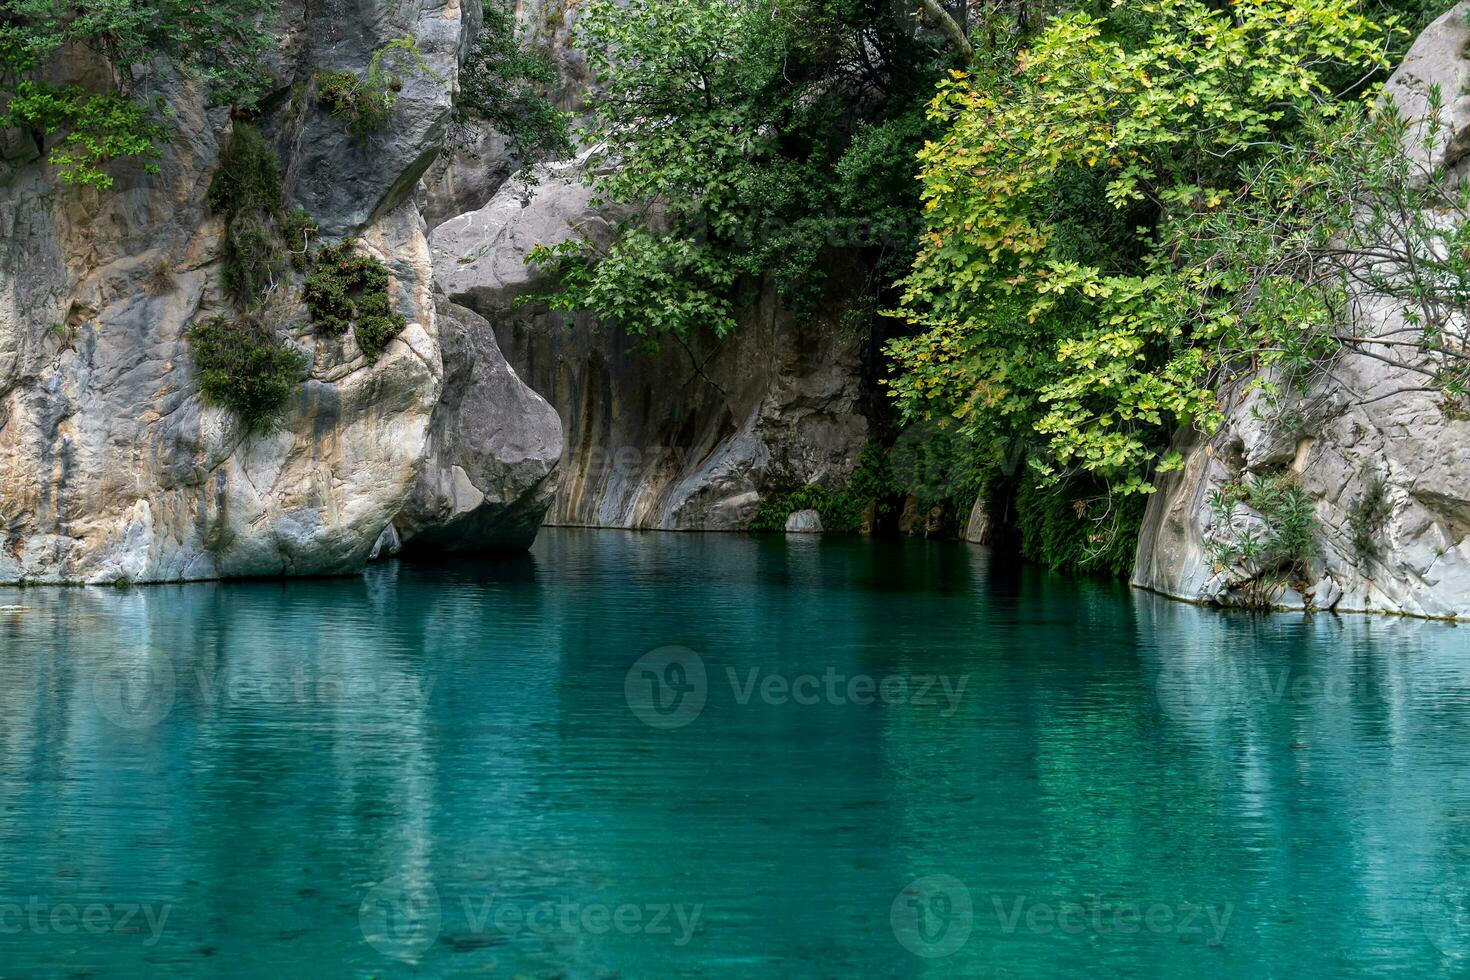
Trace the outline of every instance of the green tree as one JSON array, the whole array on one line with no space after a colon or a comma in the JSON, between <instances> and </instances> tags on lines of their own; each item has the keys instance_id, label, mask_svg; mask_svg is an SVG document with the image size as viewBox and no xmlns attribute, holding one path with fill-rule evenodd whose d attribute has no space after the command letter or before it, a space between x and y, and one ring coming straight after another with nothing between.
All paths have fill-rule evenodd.
<instances>
[{"instance_id":1,"label":"green tree","mask_svg":"<svg viewBox=\"0 0 1470 980\"><path fill-rule=\"evenodd\" d=\"M630 0L592 0L580 15L581 40L599 76L600 89L585 142L596 149L593 166L599 198L627 209L629 216L607 249L579 241L535 253L538 262L559 262L563 289L552 301L557 308L591 311L640 335L733 330L750 281L772 281L791 309L812 310L825 285L824 260L833 246L871 254L870 259L912 254L916 201L911 161L926 129L921 107L947 54L943 39L916 32L910 13L882 0Z\"/></svg>"},{"instance_id":2,"label":"green tree","mask_svg":"<svg viewBox=\"0 0 1470 980\"><path fill-rule=\"evenodd\" d=\"M910 418L939 417L959 426L979 446L995 447L1033 438L1041 445L1027 460L1045 482L1100 478L1112 493L1150 492L1152 472L1178 465L1162 451L1173 428L1190 423L1209 430L1218 421L1215 386L1244 357L1271 357L1280 335L1306 323L1301 317L1271 324L1273 339L1259 335L1266 319L1244 315L1252 297L1209 256L1182 254L1190 217L1229 202L1268 148L1304 131L1306 120L1335 114L1340 98L1327 82L1352 67L1359 76L1383 65L1384 28L1365 17L1353 0L1243 0L1223 10L1194 0L1146 0L1121 6L1107 20L1077 12L1052 19L1024 51L944 81L929 113L946 131L920 153L926 223L922 249L903 284L900 312L919 332L889 346L899 372L889 381L902 411ZM1300 294L1285 287L1269 305L1279 314Z\"/></svg>"},{"instance_id":3,"label":"green tree","mask_svg":"<svg viewBox=\"0 0 1470 980\"><path fill-rule=\"evenodd\" d=\"M474 129L485 124L507 137L514 152L533 159L554 158L571 153L572 145L568 114L557 109L547 94L557 77L554 62L518 38L514 17L499 5L499 0L493 0L484 7L482 27L474 39L459 78L460 86L448 141L451 146L467 146Z\"/></svg>"}]
</instances>

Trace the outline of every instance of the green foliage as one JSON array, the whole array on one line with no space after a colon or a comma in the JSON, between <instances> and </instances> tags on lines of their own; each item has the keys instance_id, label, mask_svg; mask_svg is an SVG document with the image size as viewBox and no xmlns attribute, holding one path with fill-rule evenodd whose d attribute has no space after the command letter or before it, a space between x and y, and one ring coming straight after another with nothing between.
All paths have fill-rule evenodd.
<instances>
[{"instance_id":1,"label":"green foliage","mask_svg":"<svg viewBox=\"0 0 1470 980\"><path fill-rule=\"evenodd\" d=\"M1375 474L1368 482L1362 494L1350 507L1348 521L1350 533L1356 556L1361 560L1370 560L1378 557L1382 549L1380 535L1393 510L1387 492L1387 485L1381 476Z\"/></svg>"},{"instance_id":2,"label":"green foliage","mask_svg":"<svg viewBox=\"0 0 1470 980\"><path fill-rule=\"evenodd\" d=\"M310 242L318 232L315 224L306 212L285 213L281 174L274 148L253 126L237 121L206 195L211 211L225 218L224 284L243 309L253 307L274 289L291 267L302 272Z\"/></svg>"},{"instance_id":3,"label":"green foliage","mask_svg":"<svg viewBox=\"0 0 1470 980\"><path fill-rule=\"evenodd\" d=\"M455 147L469 144L471 130L482 123L505 135L514 153L531 158L555 158L569 155L573 148L568 114L557 109L545 94L556 81L556 68L550 59L518 40L513 16L493 0L484 8L482 28L474 39L459 78L460 89L456 99L449 143Z\"/></svg>"},{"instance_id":4,"label":"green foliage","mask_svg":"<svg viewBox=\"0 0 1470 980\"><path fill-rule=\"evenodd\" d=\"M821 515L823 531L834 533L856 533L860 530L866 502L845 491L831 491L816 485L808 485L763 503L750 524L750 530L768 532L784 530L787 518L793 512L809 509L816 510Z\"/></svg>"},{"instance_id":5,"label":"green foliage","mask_svg":"<svg viewBox=\"0 0 1470 980\"><path fill-rule=\"evenodd\" d=\"M1033 477L1023 476L1014 495L1015 517L1022 557L1057 570L1112 577L1128 577L1132 572L1137 537L1146 500L1138 495L1110 496L1105 489L1078 480L1065 485L1048 484Z\"/></svg>"},{"instance_id":6,"label":"green foliage","mask_svg":"<svg viewBox=\"0 0 1470 980\"><path fill-rule=\"evenodd\" d=\"M379 260L357 249L357 241L346 239L334 245L325 245L318 249L312 260L312 270L305 280L303 295L316 328L328 334L339 335L352 328L359 347L370 361L376 361L386 347L406 326L406 318L392 308L389 291L391 276L386 266Z\"/></svg>"},{"instance_id":7,"label":"green foliage","mask_svg":"<svg viewBox=\"0 0 1470 980\"><path fill-rule=\"evenodd\" d=\"M1443 120L1443 94L1427 91L1428 116L1410 126L1393 107L1351 104L1332 114L1317 111L1306 115L1296 140L1268 145L1245 173L1243 189L1216 204L1179 217L1170 238L1178 255L1194 272L1199 290L1229 296L1235 320L1218 334L1237 361L1276 363L1291 375L1307 376L1346 348L1394 366L1409 382L1370 395L1379 400L1402 390L1439 391L1447 408L1462 407L1470 393L1470 360L1463 346L1459 317L1470 301L1470 184L1403 151L1417 143L1427 158L1451 137ZM1394 325L1387 314L1397 313L1403 324ZM1365 291L1371 294L1372 308L1364 308Z\"/></svg>"},{"instance_id":8,"label":"green foliage","mask_svg":"<svg viewBox=\"0 0 1470 980\"><path fill-rule=\"evenodd\" d=\"M358 137L367 137L385 128L391 119L397 96L405 83L399 69L416 70L442 81L427 65L412 36L405 36L391 40L374 51L364 78L349 70L337 71L317 70L314 74L318 97L333 116L341 120L351 134Z\"/></svg>"},{"instance_id":9,"label":"green foliage","mask_svg":"<svg viewBox=\"0 0 1470 980\"><path fill-rule=\"evenodd\" d=\"M75 86L59 86L24 79L17 84L0 114L0 127L25 127L49 136L62 131L67 135L51 148L48 159L63 182L105 189L112 187L113 177L102 167L121 158L144 158L146 172L157 172L157 165L151 162L162 156L160 145L169 137L167 129L149 120L151 109L116 94L93 94Z\"/></svg>"},{"instance_id":10,"label":"green foliage","mask_svg":"<svg viewBox=\"0 0 1470 980\"><path fill-rule=\"evenodd\" d=\"M319 70L314 75L318 90L318 96L332 115L342 121L351 134L361 137L367 136L384 128L390 119L393 102L392 93L386 89L380 90L373 88L351 71L329 71Z\"/></svg>"},{"instance_id":11,"label":"green foliage","mask_svg":"<svg viewBox=\"0 0 1470 980\"><path fill-rule=\"evenodd\" d=\"M944 57L937 41L915 35L906 14L884 0L630 0L592 0L579 15L581 41L602 85L585 143L598 148L596 188L600 199L627 207L631 216L605 250L587 244L535 251L533 261L558 263L562 285L554 308L591 311L637 335L732 330L755 280L772 281L788 307L802 314L813 310L826 285L825 257L834 247L871 253L874 262L912 253L915 207L911 159L928 125L917 111Z\"/></svg>"},{"instance_id":12,"label":"green foliage","mask_svg":"<svg viewBox=\"0 0 1470 980\"><path fill-rule=\"evenodd\" d=\"M258 317L247 316L238 318L215 317L195 324L186 332L199 373L200 391L209 402L233 410L249 430L268 430L274 426L307 368L307 358L294 348L278 340Z\"/></svg>"},{"instance_id":13,"label":"green foliage","mask_svg":"<svg viewBox=\"0 0 1470 980\"><path fill-rule=\"evenodd\" d=\"M1208 540L1209 555L1217 572L1236 566L1258 577L1279 581L1282 576L1299 585L1317 551L1316 534L1318 526L1311 497L1288 472L1231 483L1211 493L1212 528ZM1238 506L1243 504L1258 516L1260 527L1239 513Z\"/></svg>"},{"instance_id":14,"label":"green foliage","mask_svg":"<svg viewBox=\"0 0 1470 980\"><path fill-rule=\"evenodd\" d=\"M205 81L215 102L252 106L266 84L258 62L270 40L265 24L276 15L276 0L218 0L204 5L186 0L110 0L106 3L84 3L79 0L0 0L0 127L27 129L49 137L62 132L63 138L49 145L48 159L64 182L106 189L114 183L105 167L116 160L138 158L151 173L170 133L156 118L161 107L136 95L154 76L160 60L172 69ZM58 85L50 80L61 61L89 55L111 66L116 90L92 91L76 85Z\"/></svg>"},{"instance_id":15,"label":"green foliage","mask_svg":"<svg viewBox=\"0 0 1470 980\"><path fill-rule=\"evenodd\" d=\"M895 510L896 498L901 499L903 489L894 476L887 453L875 442L869 441L861 451L847 490L836 491L810 484L766 500L760 506L749 527L751 531L768 532L783 531L788 517L794 512L811 508L820 514L824 533L856 533L862 530L864 517L870 505L874 508L874 520L879 521Z\"/></svg>"},{"instance_id":16,"label":"green foliage","mask_svg":"<svg viewBox=\"0 0 1470 980\"><path fill-rule=\"evenodd\" d=\"M1279 335L1293 332L1316 312L1293 307L1289 288L1252 314L1258 296L1215 257L1180 262L1194 215L1228 201L1269 146L1300 132L1307 117L1335 111L1327 75L1346 66L1380 67L1385 33L1349 0L1242 0L1223 9L1193 0L1143 0L1122 5L1106 20L1079 13L1055 17L1015 59L979 60L976 75L957 72L941 86L929 114L947 130L919 153L927 224L922 249L903 285L900 313L920 332L889 346L900 372L889 382L905 418L939 418L958 424L978 445L1040 434L1045 448L1027 461L1042 481L1060 484L1084 474L1125 495L1152 492L1151 474L1180 465L1162 449L1175 426L1192 424L1208 430L1220 420L1215 387L1234 366L1280 361ZM1264 311L1294 315L1271 322Z\"/></svg>"}]
</instances>

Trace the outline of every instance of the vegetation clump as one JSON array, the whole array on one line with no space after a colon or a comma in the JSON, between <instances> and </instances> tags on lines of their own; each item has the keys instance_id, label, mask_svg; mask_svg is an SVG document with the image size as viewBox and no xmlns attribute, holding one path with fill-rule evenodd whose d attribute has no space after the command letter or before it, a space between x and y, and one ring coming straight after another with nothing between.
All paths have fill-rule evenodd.
<instances>
[{"instance_id":1,"label":"vegetation clump","mask_svg":"<svg viewBox=\"0 0 1470 980\"><path fill-rule=\"evenodd\" d=\"M388 268L379 260L359 250L354 239L346 239L334 245L325 245L318 249L312 260L312 270L305 280L303 295L316 328L328 334L339 335L352 328L359 347L370 361L375 361L387 346L406 326L406 318L392 308L389 290L391 278Z\"/></svg>"},{"instance_id":2,"label":"vegetation clump","mask_svg":"<svg viewBox=\"0 0 1470 980\"><path fill-rule=\"evenodd\" d=\"M824 531L838 533L857 533L863 530L864 519L869 507L873 507L873 518L876 523L895 510L897 501L902 499L904 488L894 473L887 453L878 443L870 441L863 447L847 489L830 490L815 484L806 485L768 499L761 504L749 527L751 531L766 532L783 531L790 513L811 508L820 514Z\"/></svg>"},{"instance_id":3,"label":"vegetation clump","mask_svg":"<svg viewBox=\"0 0 1470 980\"><path fill-rule=\"evenodd\" d=\"M106 189L115 183L108 166L123 158L141 160L146 171L155 172L170 130L160 121L167 108L144 96L161 65L206 82L214 102L248 108L256 102L266 83L258 64L271 39L265 27L277 11L276 0L220 0L202 6L182 0L116 0L101 4L70 0L0 0L0 128L13 128L32 133L62 182ZM110 85L93 87L53 82L55 67L64 59L75 59L82 52L109 66Z\"/></svg>"},{"instance_id":4,"label":"vegetation clump","mask_svg":"<svg viewBox=\"0 0 1470 980\"><path fill-rule=\"evenodd\" d=\"M314 75L319 98L333 116L342 121L350 133L358 137L366 137L385 128L391 119L398 93L404 86L403 76L394 67L406 64L438 80L438 76L428 67L412 36L404 36L391 41L374 51L364 78L349 70L335 71L318 70Z\"/></svg>"},{"instance_id":5,"label":"vegetation clump","mask_svg":"<svg viewBox=\"0 0 1470 980\"><path fill-rule=\"evenodd\" d=\"M1368 482L1362 494L1350 507L1348 524L1355 553L1360 560L1371 560L1380 556L1382 545L1380 535L1392 512L1392 506L1388 496L1387 485L1381 476L1375 474Z\"/></svg>"},{"instance_id":6,"label":"vegetation clump","mask_svg":"<svg viewBox=\"0 0 1470 980\"><path fill-rule=\"evenodd\" d=\"M200 391L208 401L233 411L249 431L268 431L276 424L292 393L303 377L308 363L304 354L276 338L263 319L252 314L233 318L218 316L194 324L187 333L199 375Z\"/></svg>"},{"instance_id":7,"label":"vegetation clump","mask_svg":"<svg viewBox=\"0 0 1470 980\"><path fill-rule=\"evenodd\" d=\"M736 0L712 4L702 0L593 0L578 13L579 42L599 75L600 93L583 144L596 148L592 166L598 199L626 207L630 215L608 245L579 240L533 252L533 259L556 271L561 287L547 299L555 309L589 311L637 336L728 334L762 282L774 285L786 306L801 315L811 312L824 294L833 250L859 253L874 267L888 262L891 272L868 276L869 303L853 302L853 309L877 309L889 276L912 255L920 205L912 178L912 159L929 130L922 108L942 68L954 58L942 40L914 31L910 17L893 4L847 0Z\"/></svg>"},{"instance_id":8,"label":"vegetation clump","mask_svg":"<svg viewBox=\"0 0 1470 980\"><path fill-rule=\"evenodd\" d=\"M333 116L339 119L354 136L364 137L383 129L391 117L392 95L388 90L377 90L350 71L323 71L315 73L318 96Z\"/></svg>"},{"instance_id":9,"label":"vegetation clump","mask_svg":"<svg viewBox=\"0 0 1470 980\"><path fill-rule=\"evenodd\" d=\"M1288 583L1302 588L1310 563L1317 554L1316 536L1318 525L1311 497L1288 472L1233 482L1212 492L1209 499L1213 524L1208 540L1209 554L1214 568L1219 572L1234 567L1246 570L1253 579L1275 588ZM1243 503L1259 517L1259 524L1244 517L1237 510Z\"/></svg>"},{"instance_id":10,"label":"vegetation clump","mask_svg":"<svg viewBox=\"0 0 1470 980\"><path fill-rule=\"evenodd\" d=\"M317 225L303 212L286 213L280 170L274 149L255 127L238 121L225 147L208 192L209 209L225 218L224 284L243 308L251 308L274 289L289 266L301 270Z\"/></svg>"},{"instance_id":11,"label":"vegetation clump","mask_svg":"<svg viewBox=\"0 0 1470 980\"><path fill-rule=\"evenodd\" d=\"M494 2L484 7L482 27L473 40L459 79L459 88L447 143L454 148L467 148L477 127L485 124L506 137L513 152L529 159L553 159L569 155L573 150L568 113L558 110L546 94L557 78L554 62L518 39L513 15Z\"/></svg>"}]
</instances>

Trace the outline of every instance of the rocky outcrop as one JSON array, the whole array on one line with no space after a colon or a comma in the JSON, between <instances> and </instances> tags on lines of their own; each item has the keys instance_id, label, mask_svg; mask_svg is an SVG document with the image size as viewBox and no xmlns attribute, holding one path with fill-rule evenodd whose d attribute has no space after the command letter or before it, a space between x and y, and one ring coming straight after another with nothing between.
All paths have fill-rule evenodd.
<instances>
[{"instance_id":1,"label":"rocky outcrop","mask_svg":"<svg viewBox=\"0 0 1470 980\"><path fill-rule=\"evenodd\" d=\"M557 466L562 450L561 420L547 402L523 383L502 356L489 323L471 311L440 300L439 323L445 370L444 391L431 420L426 463L408 501L394 523L403 551L521 551L532 543L556 491Z\"/></svg>"},{"instance_id":2,"label":"rocky outcrop","mask_svg":"<svg viewBox=\"0 0 1470 980\"><path fill-rule=\"evenodd\" d=\"M1308 392L1288 394L1283 404L1269 405L1245 380L1225 397L1228 417L1219 432L1207 438L1184 432L1177 442L1187 461L1183 470L1163 478L1147 509L1134 572L1134 584L1184 599L1229 604L1264 600L1283 607L1389 612L1438 617L1470 618L1470 421L1450 409L1407 368L1349 350ZM1213 492L1241 481L1279 475L1304 488L1315 510L1317 551L1305 573L1261 591L1265 570L1246 562L1221 561L1217 541L1228 532L1211 501ZM1470 116L1467 6L1461 5L1429 27L1385 88L1408 119L1422 119L1432 84L1443 91L1449 139L1436 150L1436 164L1465 168L1470 144ZM1356 334L1383 336L1406 328L1399 304L1382 297L1365 297L1355 317ZM1267 533L1266 519L1241 505L1242 528ZM1406 152L1423 154L1423 147L1410 146Z\"/></svg>"},{"instance_id":3,"label":"rocky outcrop","mask_svg":"<svg viewBox=\"0 0 1470 980\"><path fill-rule=\"evenodd\" d=\"M539 167L534 185L508 183L481 209L449 220L434 231L431 242L437 278L448 297L489 319L515 371L553 404L565 424L564 478L547 519L552 523L603 527L724 530L747 527L763 498L811 483L837 490L845 487L869 431L862 409L858 342L828 319L798 324L767 291L728 338L664 339L657 345L583 318L569 319L517 303L546 284L540 269L524 260L536 244L554 245L575 236L597 239L612 231L612 217L596 209L577 163Z\"/></svg>"},{"instance_id":4,"label":"rocky outcrop","mask_svg":"<svg viewBox=\"0 0 1470 980\"><path fill-rule=\"evenodd\" d=\"M369 363L351 338L319 337L289 300L276 303L278 333L311 357L311 369L274 432L249 434L230 413L202 402L185 329L198 319L231 311L221 283L222 221L208 214L204 196L232 123L224 109L207 109L197 89L174 81L163 91L175 135L156 175L121 169L116 187L104 193L62 185L40 161L9 148L0 186L0 582L148 582L282 574L327 574L357 571L419 484L426 454L462 467L477 488L489 464L444 435L457 429L452 411L438 409L444 371L427 242L410 192L438 150L464 45L478 18L477 5L433 0L407 7L371 0L351 9L287 6L271 71L276 87L258 124L279 151L290 205L308 209L329 237L353 235L392 272L391 302L408 324L377 361ZM364 71L374 51L403 36L414 39L415 67L404 69L389 125L369 138L355 137L313 95L316 69ZM454 396L467 405L503 365L495 359ZM478 512L456 497L446 521ZM527 457L534 483L546 480L544 460ZM419 512L412 522L417 536L427 541L428 517ZM498 487L516 483L502 471Z\"/></svg>"},{"instance_id":5,"label":"rocky outcrop","mask_svg":"<svg viewBox=\"0 0 1470 980\"><path fill-rule=\"evenodd\" d=\"M787 518L784 527L786 533L821 533L823 529L820 513L812 508L791 513Z\"/></svg>"}]
</instances>

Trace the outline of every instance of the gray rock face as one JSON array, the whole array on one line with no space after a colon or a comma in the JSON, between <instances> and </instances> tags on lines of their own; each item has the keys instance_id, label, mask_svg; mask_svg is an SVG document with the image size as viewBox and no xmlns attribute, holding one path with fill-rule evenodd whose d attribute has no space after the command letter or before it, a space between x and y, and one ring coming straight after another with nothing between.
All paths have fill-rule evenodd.
<instances>
[{"instance_id":1,"label":"gray rock face","mask_svg":"<svg viewBox=\"0 0 1470 980\"><path fill-rule=\"evenodd\" d=\"M1218 565L1211 558L1211 543L1230 531L1218 526L1209 501L1212 491L1244 477L1291 473L1311 497L1318 525L1318 551L1303 591L1279 587L1270 598L1282 607L1388 612L1437 617L1470 618L1470 422L1445 412L1436 393L1410 390L1423 384L1413 372L1349 352L1335 362L1331 377L1277 408L1265 405L1258 394L1242 397L1245 387L1226 393L1227 421L1212 438L1182 433L1176 446L1185 453L1186 468L1165 478L1148 507L1137 554L1134 584L1182 598L1228 604L1245 601L1259 582L1260 568ZM1452 144L1435 162L1463 168L1470 144L1470 98L1464 97L1470 29L1464 4L1438 20L1416 44L1385 90L1403 112L1424 112L1428 85L1442 83ZM1383 297L1366 297L1353 328L1361 335L1382 335L1405 327L1399 305ZM1381 484L1387 502L1374 521L1366 521L1372 489ZM1260 516L1241 508L1242 524L1260 524ZM1367 535L1354 533L1354 518Z\"/></svg>"},{"instance_id":2,"label":"gray rock face","mask_svg":"<svg viewBox=\"0 0 1470 980\"><path fill-rule=\"evenodd\" d=\"M986 498L982 495L977 497L971 509L963 535L965 541L974 544L991 544L992 531L991 520L989 514L989 504Z\"/></svg>"},{"instance_id":3,"label":"gray rock face","mask_svg":"<svg viewBox=\"0 0 1470 980\"><path fill-rule=\"evenodd\" d=\"M788 516L784 526L785 533L820 533L824 530L819 512L811 509L794 512Z\"/></svg>"},{"instance_id":4,"label":"gray rock face","mask_svg":"<svg viewBox=\"0 0 1470 980\"><path fill-rule=\"evenodd\" d=\"M368 363L351 338L318 337L299 306L279 297L270 306L282 335L311 357L310 378L298 389L277 431L249 435L228 412L202 403L185 330L196 319L230 312L220 281L221 220L207 214L204 196L231 124L224 110L205 110L199 91L173 86L160 93L172 107L174 137L155 177L120 167L116 188L102 193L61 185L36 158L6 149L0 196L0 582L140 582L283 574L332 574L358 570L418 484L444 382L427 240L408 192L437 150L464 39L479 11L451 0L401 5L372 1L354 8L287 6L272 73L280 88L262 125L282 154L288 198L311 211L328 234L355 235L392 271L391 301L409 322L376 363ZM423 66L406 69L392 121L379 136L359 146L316 101L310 82L315 67L365 69L375 49L405 35L413 38Z\"/></svg>"},{"instance_id":5,"label":"gray rock face","mask_svg":"<svg viewBox=\"0 0 1470 980\"><path fill-rule=\"evenodd\" d=\"M556 472L562 449L562 425L553 408L520 380L501 354L490 325L472 311L441 301L439 308L440 333L445 369L445 391L434 411L430 427L427 460L406 506L394 522L405 550L478 551L523 550L532 543L556 491Z\"/></svg>"},{"instance_id":6,"label":"gray rock face","mask_svg":"<svg viewBox=\"0 0 1470 980\"><path fill-rule=\"evenodd\" d=\"M859 345L830 322L796 325L768 293L727 339L702 338L683 344L668 338L654 350L617 330L517 306L515 301L543 286L542 274L524 258L536 244L555 244L578 235L596 238L611 231L610 217L595 210L576 163L539 167L539 184L531 189L509 183L482 209L444 222L431 237L436 276L448 297L489 319L512 366L560 413L564 426L563 481L547 519L551 523L601 527L729 530L747 527L763 496L814 482L834 490L845 487L869 431L861 410Z\"/></svg>"},{"instance_id":7,"label":"gray rock face","mask_svg":"<svg viewBox=\"0 0 1470 980\"><path fill-rule=\"evenodd\" d=\"M366 0L350 7L340 3L309 4L303 28L305 50L297 56L297 64L309 62L311 70L299 73L294 101L300 112L284 119L282 141L289 145L286 185L293 205L312 213L327 237L348 236L408 199L424 173L438 156L452 109L452 94L462 58L480 22L480 3L461 4L459 0L416 0L403 6L383 0ZM355 135L315 97L314 71L351 71L362 78L375 57L397 85L389 123L382 130L365 136ZM411 47L400 47L405 38L413 40Z\"/></svg>"}]
</instances>

